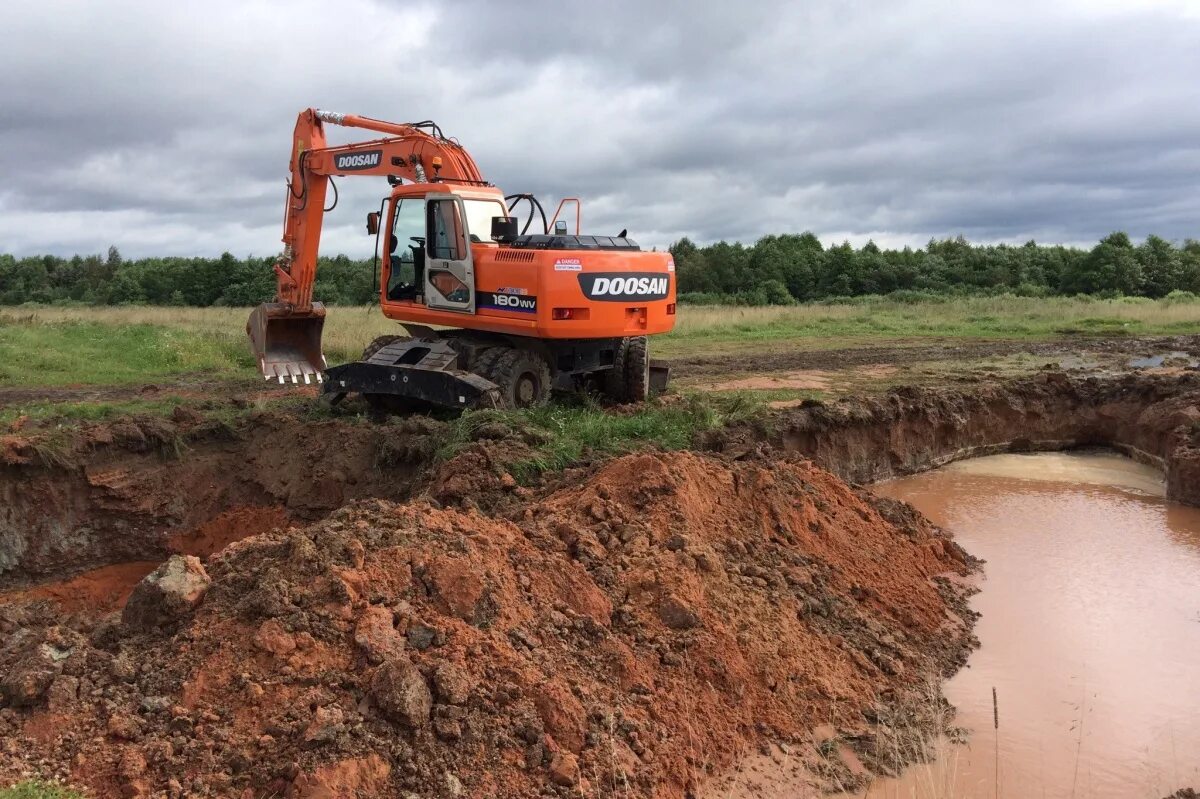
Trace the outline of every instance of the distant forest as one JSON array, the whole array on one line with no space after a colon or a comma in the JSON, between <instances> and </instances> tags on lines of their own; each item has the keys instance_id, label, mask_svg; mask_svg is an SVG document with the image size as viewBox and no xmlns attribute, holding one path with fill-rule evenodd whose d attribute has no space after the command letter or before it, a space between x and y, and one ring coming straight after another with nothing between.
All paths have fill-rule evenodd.
<instances>
[{"instance_id":1,"label":"distant forest","mask_svg":"<svg viewBox=\"0 0 1200 799\"><path fill-rule=\"evenodd\" d=\"M867 295L890 295L901 300L948 294L1012 294L1026 296L1077 295L1163 297L1173 293L1200 294L1200 241L1188 239L1181 247L1154 235L1135 245L1124 232L1107 235L1092 250L1029 243L1022 245L973 245L962 238L932 241L922 249L883 250L871 242L857 249L846 243L825 249L813 233L765 236L751 246L723 242L700 247L685 238L670 246L676 263L680 301L690 303L756 305L825 301ZM123 258L115 246L104 255L0 257L0 305L41 304L248 306L271 298L275 289L270 258L236 258L227 252L218 258ZM376 300L372 262L340 256L320 259L314 297L334 305L367 304Z\"/></svg>"}]
</instances>

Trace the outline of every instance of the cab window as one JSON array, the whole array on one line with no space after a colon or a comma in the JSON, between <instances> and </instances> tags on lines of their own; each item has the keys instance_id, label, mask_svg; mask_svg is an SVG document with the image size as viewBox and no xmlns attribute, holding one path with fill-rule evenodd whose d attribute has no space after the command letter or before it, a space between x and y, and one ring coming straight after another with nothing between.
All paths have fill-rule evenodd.
<instances>
[{"instance_id":1,"label":"cab window","mask_svg":"<svg viewBox=\"0 0 1200 799\"><path fill-rule=\"evenodd\" d=\"M464 226L458 202L454 200L432 200L427 203L428 213L428 227L430 240L427 244L430 257L435 259L452 260L465 260L467 246Z\"/></svg>"},{"instance_id":2,"label":"cab window","mask_svg":"<svg viewBox=\"0 0 1200 799\"><path fill-rule=\"evenodd\" d=\"M504 204L496 200L487 200L466 198L464 202L468 234L471 242L476 243L491 242L492 217L509 217L508 212Z\"/></svg>"},{"instance_id":3,"label":"cab window","mask_svg":"<svg viewBox=\"0 0 1200 799\"><path fill-rule=\"evenodd\" d=\"M391 233L387 295L390 300L407 299L418 293L416 289L424 263L424 244L425 235L424 202L420 199L398 200Z\"/></svg>"}]
</instances>

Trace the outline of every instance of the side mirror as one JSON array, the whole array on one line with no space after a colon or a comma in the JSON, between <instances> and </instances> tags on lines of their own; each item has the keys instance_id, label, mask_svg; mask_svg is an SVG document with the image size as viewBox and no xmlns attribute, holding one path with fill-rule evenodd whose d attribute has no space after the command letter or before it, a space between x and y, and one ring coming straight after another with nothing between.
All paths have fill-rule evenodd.
<instances>
[{"instance_id":1,"label":"side mirror","mask_svg":"<svg viewBox=\"0 0 1200 799\"><path fill-rule=\"evenodd\" d=\"M501 216L492 217L491 228L491 238L498 243L504 243L514 241L518 236L518 223L517 218Z\"/></svg>"},{"instance_id":2,"label":"side mirror","mask_svg":"<svg viewBox=\"0 0 1200 799\"><path fill-rule=\"evenodd\" d=\"M380 215L379 212L369 212L367 216L367 222L366 224L368 235L376 235L379 230Z\"/></svg>"},{"instance_id":3,"label":"side mirror","mask_svg":"<svg viewBox=\"0 0 1200 799\"><path fill-rule=\"evenodd\" d=\"M566 220L559 220L555 222L554 229L554 234L560 236L567 235L568 229Z\"/></svg>"}]
</instances>

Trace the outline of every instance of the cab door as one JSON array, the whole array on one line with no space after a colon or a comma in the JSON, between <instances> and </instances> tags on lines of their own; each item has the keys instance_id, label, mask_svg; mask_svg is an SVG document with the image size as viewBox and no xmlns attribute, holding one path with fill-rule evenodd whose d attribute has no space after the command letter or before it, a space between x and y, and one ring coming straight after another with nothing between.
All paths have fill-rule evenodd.
<instances>
[{"instance_id":1,"label":"cab door","mask_svg":"<svg viewBox=\"0 0 1200 799\"><path fill-rule=\"evenodd\" d=\"M426 198L427 235L426 240L426 268L424 272L426 307L475 314L476 306L474 270L464 207L461 198L448 194L428 194Z\"/></svg>"}]
</instances>

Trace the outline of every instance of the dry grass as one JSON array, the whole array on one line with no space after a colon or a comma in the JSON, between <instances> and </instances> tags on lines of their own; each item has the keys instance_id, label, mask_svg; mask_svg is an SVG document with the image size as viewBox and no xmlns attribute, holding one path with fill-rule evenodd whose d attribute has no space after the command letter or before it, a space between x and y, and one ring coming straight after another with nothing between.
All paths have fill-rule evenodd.
<instances>
[{"instance_id":1,"label":"dry grass","mask_svg":"<svg viewBox=\"0 0 1200 799\"><path fill-rule=\"evenodd\" d=\"M182 329L231 348L248 348L244 329L250 308L207 308L140 306L118 306L114 307L61 308L51 307L0 309L0 324L17 321L54 325L76 322L118 327L133 325L149 325ZM329 362L334 363L357 358L367 344L379 335L397 332L397 323L384 317L377 306L330 309L324 331L324 343Z\"/></svg>"},{"instance_id":2,"label":"dry grass","mask_svg":"<svg viewBox=\"0 0 1200 799\"><path fill-rule=\"evenodd\" d=\"M939 302L903 303L881 299L846 305L808 305L757 307L682 306L674 337L687 338L699 334L792 330L798 332L839 327L858 328L859 333L883 332L889 329L899 334L918 335L954 334L992 336L1047 335L1074 328L1079 332L1132 328L1139 332L1173 332L1185 327L1200 327L1200 302L1155 301L1130 299L1100 300L1069 298L1031 298L1006 296L955 298Z\"/></svg>"},{"instance_id":3,"label":"dry grass","mask_svg":"<svg viewBox=\"0 0 1200 799\"><path fill-rule=\"evenodd\" d=\"M745 325L759 327L780 324L817 324L854 319L878 312L892 313L913 318L930 318L951 323L967 322L980 316L1058 324L1092 318L1102 318L1153 325L1200 324L1200 302L1185 302L1138 300L1088 300L1073 298L1002 297L973 297L948 299L944 302L906 303L884 300L842 305L809 305L749 307L721 306L685 306L681 308L676 330L682 333Z\"/></svg>"},{"instance_id":4,"label":"dry grass","mask_svg":"<svg viewBox=\"0 0 1200 799\"><path fill-rule=\"evenodd\" d=\"M654 352L666 359L704 353L750 350L768 345L813 349L944 338L977 339L1043 339L1074 335L1133 335L1193 333L1200 330L1200 302L1132 300L1042 299L1011 297L960 298L911 304L874 298L843 305L809 305L753 308L681 306L675 331L655 339ZM248 308L189 308L125 306L92 308L24 307L0 309L0 380L19 385L123 383L181 374L239 377L253 369L244 332ZM398 331L398 324L384 317L377 306L331 308L325 322L324 347L330 364L355 360L374 337Z\"/></svg>"}]
</instances>

